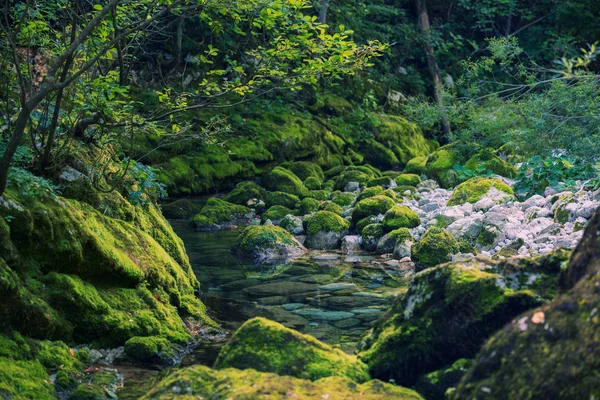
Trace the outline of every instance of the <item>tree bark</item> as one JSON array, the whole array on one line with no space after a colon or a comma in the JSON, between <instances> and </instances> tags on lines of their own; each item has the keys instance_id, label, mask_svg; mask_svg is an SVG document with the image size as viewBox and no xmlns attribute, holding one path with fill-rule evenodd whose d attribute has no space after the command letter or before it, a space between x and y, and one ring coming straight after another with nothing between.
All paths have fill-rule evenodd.
<instances>
[{"instance_id":1,"label":"tree bark","mask_svg":"<svg viewBox=\"0 0 600 400\"><path fill-rule=\"evenodd\" d=\"M448 117L445 108L443 97L443 85L433 46L429 37L431 29L428 13L426 5L426 0L414 0L417 14L417 19L419 28L425 37L425 49L427 64L433 83L435 101L439 108L442 114L442 130L445 138L447 139L451 133L451 129Z\"/></svg>"},{"instance_id":2,"label":"tree bark","mask_svg":"<svg viewBox=\"0 0 600 400\"><path fill-rule=\"evenodd\" d=\"M318 21L323 24L325 24L327 19L327 14L330 1L331 0L321 0L321 5L319 10Z\"/></svg>"}]
</instances>

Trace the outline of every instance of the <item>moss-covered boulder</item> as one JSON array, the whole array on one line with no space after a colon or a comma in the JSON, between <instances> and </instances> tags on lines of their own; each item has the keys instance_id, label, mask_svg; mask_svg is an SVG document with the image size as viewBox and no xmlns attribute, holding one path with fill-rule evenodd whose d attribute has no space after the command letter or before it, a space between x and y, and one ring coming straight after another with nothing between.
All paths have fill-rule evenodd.
<instances>
[{"instance_id":1,"label":"moss-covered boulder","mask_svg":"<svg viewBox=\"0 0 600 400\"><path fill-rule=\"evenodd\" d=\"M415 386L416 390L427 399L444 399L447 391L456 387L473 363L473 360L463 358L456 361L451 365L436 371L426 374L419 379Z\"/></svg>"},{"instance_id":2,"label":"moss-covered boulder","mask_svg":"<svg viewBox=\"0 0 600 400\"><path fill-rule=\"evenodd\" d=\"M443 263L450 261L452 255L460 252L460 244L448 230L437 227L433 227L428 229L425 233L412 249L412 257L416 264L417 271Z\"/></svg>"},{"instance_id":3,"label":"moss-covered boulder","mask_svg":"<svg viewBox=\"0 0 600 400\"><path fill-rule=\"evenodd\" d=\"M287 258L300 256L307 252L306 248L295 239L292 234L280 227L274 226L249 226L243 230L232 247L231 251L239 257L252 260L256 262L265 262L274 261Z\"/></svg>"},{"instance_id":4,"label":"moss-covered boulder","mask_svg":"<svg viewBox=\"0 0 600 400\"><path fill-rule=\"evenodd\" d=\"M302 161L297 162L285 162L280 166L289 170L294 173L297 177L304 181L311 177L317 179L321 182L323 182L325 178L322 168L318 164L310 162Z\"/></svg>"},{"instance_id":5,"label":"moss-covered boulder","mask_svg":"<svg viewBox=\"0 0 600 400\"><path fill-rule=\"evenodd\" d=\"M247 182L242 182L237 185L236 188L224 196L224 200L228 202L240 205L247 206L252 206L258 203L257 199L258 200L266 201L267 191L254 182L246 181Z\"/></svg>"},{"instance_id":6,"label":"moss-covered boulder","mask_svg":"<svg viewBox=\"0 0 600 400\"><path fill-rule=\"evenodd\" d=\"M381 195L383 195L385 189L381 186L372 186L374 187L369 187L365 189L360 193L356 199L357 202L360 202L362 200L376 196Z\"/></svg>"},{"instance_id":7,"label":"moss-covered boulder","mask_svg":"<svg viewBox=\"0 0 600 400\"><path fill-rule=\"evenodd\" d=\"M404 173L396 177L395 181L398 186L411 186L416 187L421 181L419 175L415 174L408 173Z\"/></svg>"},{"instance_id":8,"label":"moss-covered boulder","mask_svg":"<svg viewBox=\"0 0 600 400\"><path fill-rule=\"evenodd\" d=\"M464 182L457 186L454 191L447 204L449 206L461 205L468 202L473 204L476 203L485 197L495 202L500 202L512 200L515 198L512 188L497 178L491 178L475 177Z\"/></svg>"},{"instance_id":9,"label":"moss-covered boulder","mask_svg":"<svg viewBox=\"0 0 600 400\"><path fill-rule=\"evenodd\" d=\"M388 188L392 185L392 178L388 176L380 176L382 177L375 178L368 181L366 185L367 187L380 186Z\"/></svg>"},{"instance_id":10,"label":"moss-covered boulder","mask_svg":"<svg viewBox=\"0 0 600 400\"><path fill-rule=\"evenodd\" d=\"M238 220L244 219L246 215L252 211L249 208L228 202L224 200L216 198L210 198L200 211L200 212L193 217L191 222L194 227L199 230L215 230L220 228L221 226L231 224Z\"/></svg>"},{"instance_id":11,"label":"moss-covered boulder","mask_svg":"<svg viewBox=\"0 0 600 400\"><path fill-rule=\"evenodd\" d=\"M270 373L258 372L252 369L242 370L230 368L216 371L201 365L195 365L190 367L176 370L157 384L142 400L166 399L215 398L261 399L266 398L277 400L295 398L311 400L336 399L351 399L358 398L368 400L385 400L389 399L406 400L422 400L421 396L414 391L391 384L373 380L360 384L348 378L336 376L321 379L314 382L288 376L280 376Z\"/></svg>"},{"instance_id":12,"label":"moss-covered boulder","mask_svg":"<svg viewBox=\"0 0 600 400\"><path fill-rule=\"evenodd\" d=\"M312 176L310 176L304 180L304 184L307 189L312 190L319 190L322 188L323 182L319 178Z\"/></svg>"},{"instance_id":13,"label":"moss-covered boulder","mask_svg":"<svg viewBox=\"0 0 600 400\"><path fill-rule=\"evenodd\" d=\"M268 190L288 193L304 198L309 192L303 184L302 180L291 171L285 168L279 166L274 168L271 172L263 177L263 184Z\"/></svg>"},{"instance_id":14,"label":"moss-covered boulder","mask_svg":"<svg viewBox=\"0 0 600 400\"><path fill-rule=\"evenodd\" d=\"M406 257L410 257L410 250L414 241L414 239L408 228L399 228L384 235L379 241L376 248L376 252L381 254L388 253L394 253L394 258L399 259Z\"/></svg>"},{"instance_id":15,"label":"moss-covered boulder","mask_svg":"<svg viewBox=\"0 0 600 400\"><path fill-rule=\"evenodd\" d=\"M364 218L371 216L375 216L380 214L384 214L395 205L395 201L386 196L381 195L377 195L357 202L352 214L352 219L354 223L355 223Z\"/></svg>"},{"instance_id":16,"label":"moss-covered boulder","mask_svg":"<svg viewBox=\"0 0 600 400\"><path fill-rule=\"evenodd\" d=\"M406 165L404 171L406 173L419 175L425 173L426 169L426 166L428 158L427 156L419 156L409 160Z\"/></svg>"},{"instance_id":17,"label":"moss-covered boulder","mask_svg":"<svg viewBox=\"0 0 600 400\"><path fill-rule=\"evenodd\" d=\"M324 211L328 211L341 216L343 212L343 208L334 202L329 201L321 204L319 208Z\"/></svg>"},{"instance_id":18,"label":"moss-covered boulder","mask_svg":"<svg viewBox=\"0 0 600 400\"><path fill-rule=\"evenodd\" d=\"M155 336L145 337L137 336L130 339L125 343L124 350L126 355L135 361L150 362L159 361L166 364L174 364L177 357L177 351L173 344L164 338Z\"/></svg>"},{"instance_id":19,"label":"moss-covered boulder","mask_svg":"<svg viewBox=\"0 0 600 400\"><path fill-rule=\"evenodd\" d=\"M485 169L491 171L495 174L510 178L516 176L517 172L516 168L495 154L495 150L491 149L484 149L479 152L469 159L463 166L474 171L481 169Z\"/></svg>"},{"instance_id":20,"label":"moss-covered boulder","mask_svg":"<svg viewBox=\"0 0 600 400\"><path fill-rule=\"evenodd\" d=\"M299 209L300 214L304 215L312 213L318 210L320 203L319 201L313 198L311 198L307 197L302 200L300 204Z\"/></svg>"},{"instance_id":21,"label":"moss-covered boulder","mask_svg":"<svg viewBox=\"0 0 600 400\"><path fill-rule=\"evenodd\" d=\"M332 202L342 207L349 207L353 205L356 198L356 195L352 193L339 193L332 198Z\"/></svg>"},{"instance_id":22,"label":"moss-covered boulder","mask_svg":"<svg viewBox=\"0 0 600 400\"><path fill-rule=\"evenodd\" d=\"M416 227L420 225L421 221L417 213L407 206L401 205L396 205L385 213L384 218L382 222L384 227L387 232L395 230L401 228L412 228Z\"/></svg>"},{"instance_id":23,"label":"moss-covered boulder","mask_svg":"<svg viewBox=\"0 0 600 400\"><path fill-rule=\"evenodd\" d=\"M379 242L385 234L385 230L382 224L374 223L376 224L370 224L364 227L361 232L362 242L363 248L367 251L375 251Z\"/></svg>"},{"instance_id":24,"label":"moss-covered boulder","mask_svg":"<svg viewBox=\"0 0 600 400\"><path fill-rule=\"evenodd\" d=\"M166 218L173 219L184 219L191 218L199 212L201 208L189 200L187 199L180 199L170 203L162 205L161 208L163 214Z\"/></svg>"},{"instance_id":25,"label":"moss-covered boulder","mask_svg":"<svg viewBox=\"0 0 600 400\"><path fill-rule=\"evenodd\" d=\"M287 375L309 380L315 380L331 376L344 376L360 383L370 380L365 365L354 357L319 341L311 336L302 334L278 323L262 318L254 318L243 324L235 333L230 340L221 350L215 364L216 369L230 368L245 369L251 368L261 372L271 372L281 375Z\"/></svg>"},{"instance_id":26,"label":"moss-covered boulder","mask_svg":"<svg viewBox=\"0 0 600 400\"><path fill-rule=\"evenodd\" d=\"M263 222L269 220L276 224L280 223L280 222L286 215L291 214L295 214L293 210L281 205L274 205L266 210L262 215Z\"/></svg>"},{"instance_id":27,"label":"moss-covered boulder","mask_svg":"<svg viewBox=\"0 0 600 400\"><path fill-rule=\"evenodd\" d=\"M458 147L461 143L454 143L449 145L443 146L436 150L436 151L429 155L425 168L425 173L430 177L436 180L442 188L450 188L459 183L458 175L456 173L453 168L455 164L462 164L465 160Z\"/></svg>"},{"instance_id":28,"label":"moss-covered boulder","mask_svg":"<svg viewBox=\"0 0 600 400\"><path fill-rule=\"evenodd\" d=\"M366 167L347 167L339 174L334 188L337 190L345 190L346 186L349 182L357 182L361 186L366 186L367 182L378 176L374 171Z\"/></svg>"},{"instance_id":29,"label":"moss-covered boulder","mask_svg":"<svg viewBox=\"0 0 600 400\"><path fill-rule=\"evenodd\" d=\"M505 399L523 398L528 399L586 399L596 397L600 390L600 359L597 354L600 344L598 311L600 307L598 292L600 285L600 242L598 233L600 229L600 212L596 211L589 223L582 240L574 251L561 282L564 292L551 303L513 318L511 322L487 341L477 356L474 364L457 388L454 398Z\"/></svg>"},{"instance_id":30,"label":"moss-covered boulder","mask_svg":"<svg viewBox=\"0 0 600 400\"><path fill-rule=\"evenodd\" d=\"M281 221L279 225L280 226L288 231L294 235L300 235L305 232L302 219L299 217L288 214Z\"/></svg>"},{"instance_id":31,"label":"moss-covered boulder","mask_svg":"<svg viewBox=\"0 0 600 400\"><path fill-rule=\"evenodd\" d=\"M350 227L349 221L336 214L329 211L320 211L305 220L307 233L306 246L311 249L325 250L326 249L335 249L339 248L343 236L347 234Z\"/></svg>"},{"instance_id":32,"label":"moss-covered boulder","mask_svg":"<svg viewBox=\"0 0 600 400\"><path fill-rule=\"evenodd\" d=\"M400 385L414 385L419 377L427 373L446 367L461 358L469 358L474 356L483 342L494 332L521 312L540 304L541 298L525 284L509 282L503 275L493 272L494 262L472 261L464 263L448 263L416 273L407 291L393 306L386 316L379 321L361 345L360 358L368 364L373 377L384 380L393 379Z\"/></svg>"},{"instance_id":33,"label":"moss-covered boulder","mask_svg":"<svg viewBox=\"0 0 600 400\"><path fill-rule=\"evenodd\" d=\"M299 197L293 194L282 192L268 192L266 198L266 207L279 206L283 206L289 209L294 209L299 206L300 202Z\"/></svg>"}]
</instances>

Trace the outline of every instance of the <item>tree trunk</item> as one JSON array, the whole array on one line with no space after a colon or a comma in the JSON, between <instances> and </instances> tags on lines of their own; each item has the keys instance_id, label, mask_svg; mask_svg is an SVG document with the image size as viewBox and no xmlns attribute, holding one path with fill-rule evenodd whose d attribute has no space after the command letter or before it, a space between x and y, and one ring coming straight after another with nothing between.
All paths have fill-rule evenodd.
<instances>
[{"instance_id":1,"label":"tree trunk","mask_svg":"<svg viewBox=\"0 0 600 400\"><path fill-rule=\"evenodd\" d=\"M325 24L327 19L327 13L330 1L331 0L321 0L321 5L319 10L318 21L323 24Z\"/></svg>"},{"instance_id":2,"label":"tree trunk","mask_svg":"<svg viewBox=\"0 0 600 400\"><path fill-rule=\"evenodd\" d=\"M28 103L22 107L14 127L13 133L1 159L0 160L0 195L2 195L7 187L8 179L8 174L11 162L24 135L25 131L31 112L32 108L28 107Z\"/></svg>"},{"instance_id":3,"label":"tree trunk","mask_svg":"<svg viewBox=\"0 0 600 400\"><path fill-rule=\"evenodd\" d=\"M417 15L418 24L421 31L425 37L425 50L427 63L430 74L432 78L434 89L434 98L442 114L442 130L445 138L448 139L451 132L451 129L447 114L445 110L443 95L443 85L433 46L429 37L431 28L426 4L426 0L415 0L415 4Z\"/></svg>"}]
</instances>

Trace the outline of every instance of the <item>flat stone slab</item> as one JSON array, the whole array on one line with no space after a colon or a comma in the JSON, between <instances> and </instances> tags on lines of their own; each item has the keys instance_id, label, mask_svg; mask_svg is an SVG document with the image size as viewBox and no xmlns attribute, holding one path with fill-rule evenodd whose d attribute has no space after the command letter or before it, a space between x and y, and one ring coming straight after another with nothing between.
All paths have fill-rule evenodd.
<instances>
[{"instance_id":1,"label":"flat stone slab","mask_svg":"<svg viewBox=\"0 0 600 400\"><path fill-rule=\"evenodd\" d=\"M296 294L316 291L319 285L300 282L281 281L283 282L272 282L254 286L244 289L243 292L254 297L266 297L279 295L283 296L287 296Z\"/></svg>"},{"instance_id":2,"label":"flat stone slab","mask_svg":"<svg viewBox=\"0 0 600 400\"><path fill-rule=\"evenodd\" d=\"M356 287L357 286L353 283L341 282L337 282L328 284L320 286L319 286L318 290L333 291L337 291L347 289L355 289Z\"/></svg>"}]
</instances>

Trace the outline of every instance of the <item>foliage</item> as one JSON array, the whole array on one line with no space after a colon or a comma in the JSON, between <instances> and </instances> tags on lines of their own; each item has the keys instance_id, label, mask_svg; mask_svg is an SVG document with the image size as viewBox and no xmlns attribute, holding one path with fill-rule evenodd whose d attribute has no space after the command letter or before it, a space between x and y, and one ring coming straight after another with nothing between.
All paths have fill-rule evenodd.
<instances>
[{"instance_id":1,"label":"foliage","mask_svg":"<svg viewBox=\"0 0 600 400\"><path fill-rule=\"evenodd\" d=\"M146 205L150 202L154 202L167 197L166 186L158 181L156 169L125 157L122 162L122 169L127 172L125 184L129 200L133 205Z\"/></svg>"}]
</instances>

